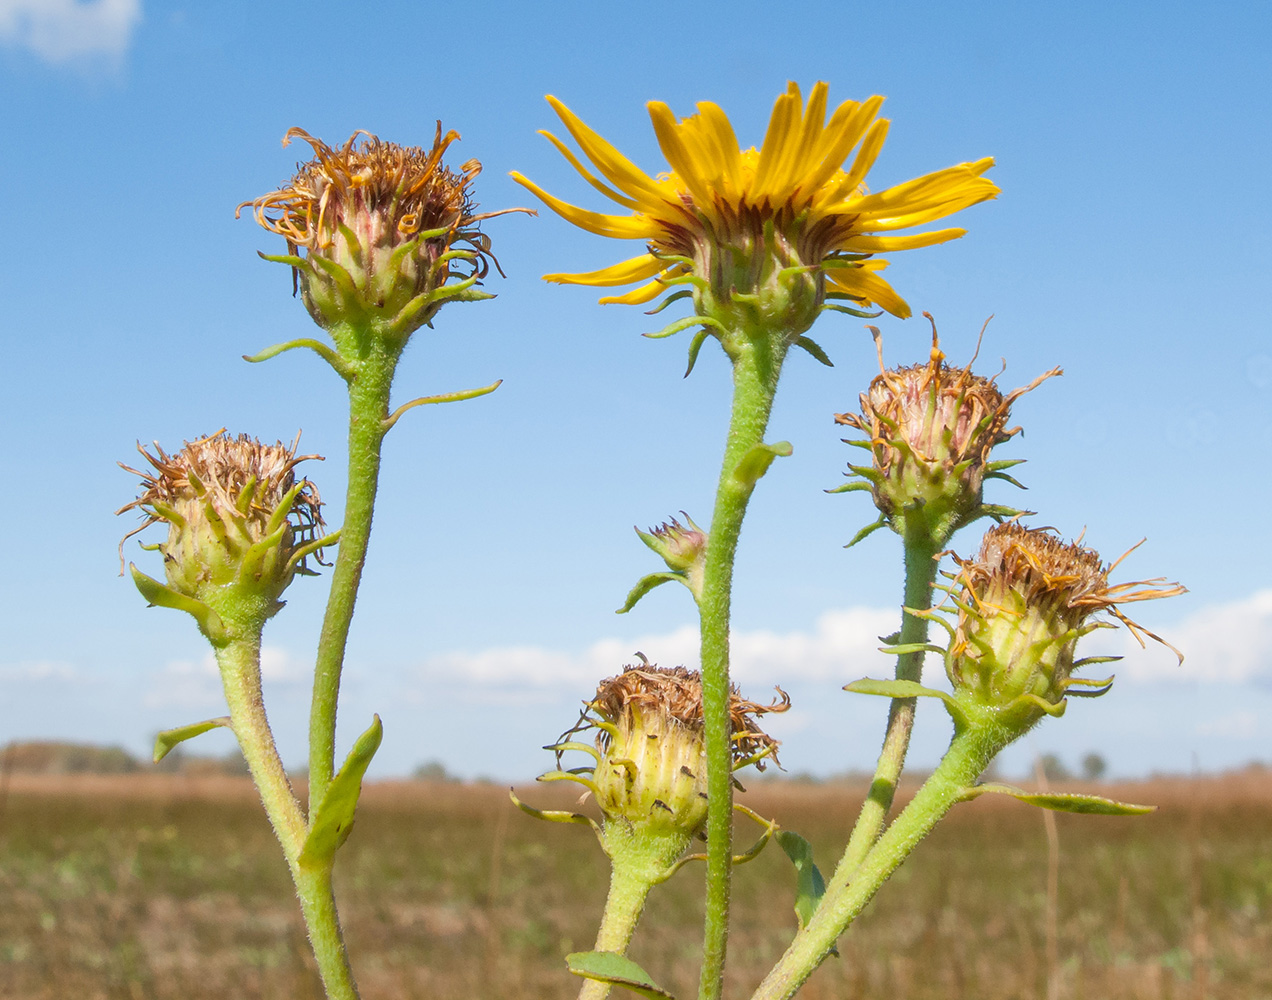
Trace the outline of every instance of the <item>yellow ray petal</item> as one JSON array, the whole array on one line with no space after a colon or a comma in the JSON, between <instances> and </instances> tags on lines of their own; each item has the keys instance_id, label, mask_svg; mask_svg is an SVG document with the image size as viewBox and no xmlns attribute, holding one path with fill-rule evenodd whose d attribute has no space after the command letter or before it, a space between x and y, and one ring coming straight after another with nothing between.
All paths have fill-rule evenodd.
<instances>
[{"instance_id":1,"label":"yellow ray petal","mask_svg":"<svg viewBox=\"0 0 1272 1000\"><path fill-rule=\"evenodd\" d=\"M688 189L699 208L707 208L712 204L711 191L703 185L698 167L681 139L674 114L666 104L656 101L646 104L661 149L669 164Z\"/></svg>"},{"instance_id":2,"label":"yellow ray petal","mask_svg":"<svg viewBox=\"0 0 1272 1000\"><path fill-rule=\"evenodd\" d=\"M659 281L654 281L637 288L623 295L617 296L606 296L599 299L598 304L622 304L626 305L643 304L651 301L667 289L667 285Z\"/></svg>"},{"instance_id":3,"label":"yellow ray petal","mask_svg":"<svg viewBox=\"0 0 1272 1000\"><path fill-rule=\"evenodd\" d=\"M609 181L628 194L639 199L659 197L658 190L653 180L614 148L611 144L588 127L560 101L552 95L547 95L546 99L551 105L585 154Z\"/></svg>"},{"instance_id":4,"label":"yellow ray petal","mask_svg":"<svg viewBox=\"0 0 1272 1000\"><path fill-rule=\"evenodd\" d=\"M935 245L965 236L966 230L961 228L950 228L942 230L903 236L882 237L865 234L855 235L837 245L837 249L852 253L884 253L918 248Z\"/></svg>"},{"instance_id":5,"label":"yellow ray petal","mask_svg":"<svg viewBox=\"0 0 1272 1000\"><path fill-rule=\"evenodd\" d=\"M632 210L640 210L642 203L615 190L594 176L562 141L546 130L538 130L538 133L548 139L576 170L581 175L587 180L590 185L608 198Z\"/></svg>"},{"instance_id":6,"label":"yellow ray petal","mask_svg":"<svg viewBox=\"0 0 1272 1000\"><path fill-rule=\"evenodd\" d=\"M554 197L515 170L509 174L514 180L534 193L554 211L573 224L598 235L619 238L648 239L658 234L660 230L656 224L642 216L611 216L592 212L579 208Z\"/></svg>"},{"instance_id":7,"label":"yellow ray petal","mask_svg":"<svg viewBox=\"0 0 1272 1000\"><path fill-rule=\"evenodd\" d=\"M859 105L855 102L845 102L837 111L826 131L820 166L811 174L806 182L810 189L820 192L817 199L820 203L829 204L836 199L833 191L822 192L823 188L840 168L852 149L859 142L885 100L881 96L876 95ZM850 177L846 178L844 192L849 194L853 188ZM851 106L852 110L839 122L840 113Z\"/></svg>"},{"instance_id":8,"label":"yellow ray petal","mask_svg":"<svg viewBox=\"0 0 1272 1000\"><path fill-rule=\"evenodd\" d=\"M863 140L852 167L845 177L836 184L834 193L835 199L849 199L855 194L880 153L890 126L889 119L878 119L871 124Z\"/></svg>"},{"instance_id":9,"label":"yellow ray petal","mask_svg":"<svg viewBox=\"0 0 1272 1000\"><path fill-rule=\"evenodd\" d=\"M544 280L560 283L600 286L615 286L628 284L646 279L662 272L667 267L666 262L646 253L606 268L588 272L544 275Z\"/></svg>"},{"instance_id":10,"label":"yellow ray petal","mask_svg":"<svg viewBox=\"0 0 1272 1000\"><path fill-rule=\"evenodd\" d=\"M901 298L884 278L876 272L887 266L887 261L867 261L861 266L850 269L836 269L828 274L833 285L850 294L859 297L866 302L876 304L891 314L902 319L909 318L911 311L907 303Z\"/></svg>"},{"instance_id":11,"label":"yellow ray petal","mask_svg":"<svg viewBox=\"0 0 1272 1000\"><path fill-rule=\"evenodd\" d=\"M752 203L758 204L770 197L778 182L775 178L784 151L801 109L801 103L797 87L793 83L788 85L788 92L778 97L774 105L767 131L761 147L753 186Z\"/></svg>"}]
</instances>

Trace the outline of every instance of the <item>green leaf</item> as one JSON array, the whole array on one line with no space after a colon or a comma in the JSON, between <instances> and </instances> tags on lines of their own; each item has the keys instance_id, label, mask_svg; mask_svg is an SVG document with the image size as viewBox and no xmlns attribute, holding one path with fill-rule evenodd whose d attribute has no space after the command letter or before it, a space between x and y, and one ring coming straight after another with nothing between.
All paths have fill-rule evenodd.
<instances>
[{"instance_id":1,"label":"green leaf","mask_svg":"<svg viewBox=\"0 0 1272 1000\"><path fill-rule=\"evenodd\" d=\"M793 864L797 874L797 891L795 910L801 929L807 926L825 893L825 880L814 862L812 848L808 841L799 834L786 830L781 830L776 835L776 839Z\"/></svg>"},{"instance_id":2,"label":"green leaf","mask_svg":"<svg viewBox=\"0 0 1272 1000\"><path fill-rule=\"evenodd\" d=\"M673 995L655 984L650 976L637 964L624 956L614 952L591 951L567 954L566 960L570 972L582 977L621 986L651 1000L674 1000Z\"/></svg>"},{"instance_id":3,"label":"green leaf","mask_svg":"<svg viewBox=\"0 0 1272 1000\"><path fill-rule=\"evenodd\" d=\"M218 727L232 728L230 718L225 716L160 732L157 736L153 756L154 762L158 763L178 744Z\"/></svg>"},{"instance_id":4,"label":"green leaf","mask_svg":"<svg viewBox=\"0 0 1272 1000\"><path fill-rule=\"evenodd\" d=\"M616 613L621 614L629 612L636 604L642 598L653 589L664 583L675 580L687 585L685 574L677 572L656 572L643 577L633 588L629 593L624 604Z\"/></svg>"},{"instance_id":5,"label":"green leaf","mask_svg":"<svg viewBox=\"0 0 1272 1000\"><path fill-rule=\"evenodd\" d=\"M182 594L141 572L134 564L130 564L131 575L138 590L150 605L170 608L186 612L194 617L204 635L216 646L222 646L228 640L222 620L208 605L196 599Z\"/></svg>"},{"instance_id":6,"label":"green leaf","mask_svg":"<svg viewBox=\"0 0 1272 1000\"><path fill-rule=\"evenodd\" d=\"M696 364L700 350L710 333L709 328L705 328L694 335L688 350L688 361L686 371L684 375L685 378L689 377Z\"/></svg>"},{"instance_id":7,"label":"green leaf","mask_svg":"<svg viewBox=\"0 0 1272 1000\"><path fill-rule=\"evenodd\" d=\"M893 679L887 680L864 678L844 686L843 691L896 698L935 697L941 699L950 713L956 720L966 722L966 716L963 709L954 698L944 692L926 687L914 681Z\"/></svg>"},{"instance_id":8,"label":"green leaf","mask_svg":"<svg viewBox=\"0 0 1272 1000\"><path fill-rule=\"evenodd\" d=\"M801 335L795 342L794 346L804 349L819 362L828 367L835 367L822 347L810 338Z\"/></svg>"},{"instance_id":9,"label":"green leaf","mask_svg":"<svg viewBox=\"0 0 1272 1000\"><path fill-rule=\"evenodd\" d=\"M825 493L832 494L840 494L855 491L868 491L872 489L871 483L854 480L843 484L837 487L824 490Z\"/></svg>"},{"instance_id":10,"label":"green leaf","mask_svg":"<svg viewBox=\"0 0 1272 1000\"><path fill-rule=\"evenodd\" d=\"M1098 796L1078 793L1030 793L1016 787L998 783L985 783L966 789L961 797L966 801L986 793L1005 794L1025 803L1049 810L1075 813L1124 816L1146 814L1156 810L1156 806L1122 802Z\"/></svg>"},{"instance_id":11,"label":"green leaf","mask_svg":"<svg viewBox=\"0 0 1272 1000\"><path fill-rule=\"evenodd\" d=\"M851 548L863 540L877 530L883 527L888 523L882 514L876 521L872 522L859 530L844 548Z\"/></svg>"},{"instance_id":12,"label":"green leaf","mask_svg":"<svg viewBox=\"0 0 1272 1000\"><path fill-rule=\"evenodd\" d=\"M742 485L751 487L765 474L775 458L792 455L793 449L789 442L782 441L774 444L761 443L751 447L738 463L733 472L733 478Z\"/></svg>"},{"instance_id":13,"label":"green leaf","mask_svg":"<svg viewBox=\"0 0 1272 1000\"><path fill-rule=\"evenodd\" d=\"M348 837L351 830L364 774L382 739L383 731L379 716L375 715L371 726L355 742L341 768L331 781L314 815L298 861L301 867L330 867L336 852Z\"/></svg>"}]
</instances>

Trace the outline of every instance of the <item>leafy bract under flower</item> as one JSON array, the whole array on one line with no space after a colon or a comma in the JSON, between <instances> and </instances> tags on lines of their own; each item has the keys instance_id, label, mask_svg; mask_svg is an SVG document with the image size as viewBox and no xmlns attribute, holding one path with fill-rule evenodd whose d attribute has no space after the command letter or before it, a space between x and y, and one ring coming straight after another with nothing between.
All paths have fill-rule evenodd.
<instances>
[{"instance_id":1,"label":"leafy bract under flower","mask_svg":"<svg viewBox=\"0 0 1272 1000\"><path fill-rule=\"evenodd\" d=\"M937 244L962 236L965 230L952 228L907 235L880 235L927 224L996 195L999 188L982 175L993 165L992 157L957 165L872 194L863 183L887 136L888 120L875 118L883 98L844 102L826 119L828 86L818 82L805 103L795 83L777 99L762 147L742 149L724 112L710 101L698 104L698 113L678 122L666 103L651 102L648 107L657 138L671 170L651 178L596 133L553 96L547 98L600 177L595 176L556 135L543 133L593 187L631 213L622 215L596 213L558 199L519 173L511 175L570 223L602 236L646 241L647 252L606 269L586 273L545 275L548 281L609 287L648 282L625 294L600 299L604 302L635 304L649 302L687 274L714 283L718 292L755 290L747 279L760 277L759 254L780 256L780 267L807 267L824 276L832 294L864 305L875 304L900 317L909 316L910 308L879 273L887 263L870 255Z\"/></svg>"}]
</instances>

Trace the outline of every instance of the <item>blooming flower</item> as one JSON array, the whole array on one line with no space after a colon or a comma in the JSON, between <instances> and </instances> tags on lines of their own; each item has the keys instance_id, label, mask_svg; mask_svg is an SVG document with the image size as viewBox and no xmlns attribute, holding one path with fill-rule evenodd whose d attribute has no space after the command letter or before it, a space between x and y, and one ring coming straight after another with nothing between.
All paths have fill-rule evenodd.
<instances>
[{"instance_id":1,"label":"blooming flower","mask_svg":"<svg viewBox=\"0 0 1272 1000\"><path fill-rule=\"evenodd\" d=\"M315 159L301 165L288 185L239 206L251 205L257 223L286 239L290 256L282 259L294 267L306 306L317 323L327 329L341 321L371 320L402 337L429 321L447 298L488 298L471 287L488 273L492 258L489 237L480 231L480 221L524 208L477 214L469 185L483 167L477 159L466 160L456 171L442 165L443 154L459 135L454 129L443 134L439 120L431 149L400 146L359 130L341 148L333 148L298 127L288 130L283 145L298 137L311 145ZM460 279L443 294L442 290L453 277Z\"/></svg>"},{"instance_id":2,"label":"blooming flower","mask_svg":"<svg viewBox=\"0 0 1272 1000\"><path fill-rule=\"evenodd\" d=\"M678 122L667 105L652 101L648 106L655 133L671 170L651 178L554 98L547 98L600 177L592 173L556 135L543 133L591 185L631 214L601 214L562 201L518 173L511 175L570 223L602 236L646 241L647 252L599 271L545 275L548 281L608 287L646 282L624 294L602 298L601 303L645 304L691 276L698 315L718 315L737 299L784 326L792 340L813 322L826 297L845 299L863 307L874 303L898 317L909 316L910 308L879 273L887 264L873 254L939 244L963 235L964 229L952 228L906 235L883 235L929 223L996 195L999 189L983 175L993 163L991 157L947 168L872 194L863 183L882 146L889 123L876 117L883 98L843 102L826 121L828 85L816 83L806 104L794 82L777 100L762 147L742 150L725 113L712 102L699 103L698 113ZM755 294L763 300L756 304L744 299Z\"/></svg>"}]
</instances>

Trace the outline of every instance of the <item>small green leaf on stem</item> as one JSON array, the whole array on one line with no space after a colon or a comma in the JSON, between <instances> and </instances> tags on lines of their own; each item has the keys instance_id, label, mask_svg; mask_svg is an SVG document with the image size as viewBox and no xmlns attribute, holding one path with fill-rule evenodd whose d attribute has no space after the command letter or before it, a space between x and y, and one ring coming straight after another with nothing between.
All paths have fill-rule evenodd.
<instances>
[{"instance_id":1,"label":"small green leaf on stem","mask_svg":"<svg viewBox=\"0 0 1272 1000\"><path fill-rule=\"evenodd\" d=\"M351 829L364 775L382 739L383 731L380 717L376 715L372 724L355 742L344 764L329 784L321 802L315 812L298 861L302 868L329 868L336 852L348 837Z\"/></svg>"},{"instance_id":2,"label":"small green leaf on stem","mask_svg":"<svg viewBox=\"0 0 1272 1000\"><path fill-rule=\"evenodd\" d=\"M652 979L638 964L615 952L603 952L593 951L567 954L566 960L570 972L581 977L623 987L651 1000L669 1000L673 995L655 984Z\"/></svg>"},{"instance_id":3,"label":"small green leaf on stem","mask_svg":"<svg viewBox=\"0 0 1272 1000\"><path fill-rule=\"evenodd\" d=\"M653 589L664 583L675 580L688 585L685 574L678 572L658 572L647 575L640 580L629 593L623 606L615 612L619 614L627 613L636 605L638 601Z\"/></svg>"},{"instance_id":4,"label":"small green leaf on stem","mask_svg":"<svg viewBox=\"0 0 1272 1000\"><path fill-rule=\"evenodd\" d=\"M825 880L814 862L812 848L808 841L799 834L786 830L781 830L776 835L776 839L793 864L797 874L797 891L795 910L801 929L809 923L825 892Z\"/></svg>"},{"instance_id":5,"label":"small green leaf on stem","mask_svg":"<svg viewBox=\"0 0 1272 1000\"><path fill-rule=\"evenodd\" d=\"M775 458L791 456L793 449L789 442L782 441L774 444L761 443L751 447L739 461L733 472L733 479L745 487L752 487L765 474Z\"/></svg>"},{"instance_id":6,"label":"small green leaf on stem","mask_svg":"<svg viewBox=\"0 0 1272 1000\"><path fill-rule=\"evenodd\" d=\"M156 738L153 756L154 763L158 763L178 744L218 727L231 728L231 717L225 716L160 732Z\"/></svg>"},{"instance_id":7,"label":"small green leaf on stem","mask_svg":"<svg viewBox=\"0 0 1272 1000\"><path fill-rule=\"evenodd\" d=\"M1122 816L1147 814L1156 810L1156 806L1122 802L1099 796L1077 793L1030 793L1016 787L997 783L986 783L973 786L965 790L962 797L965 802L986 793L1005 794L1025 803L1049 810L1085 814L1116 815Z\"/></svg>"},{"instance_id":8,"label":"small green leaf on stem","mask_svg":"<svg viewBox=\"0 0 1272 1000\"><path fill-rule=\"evenodd\" d=\"M915 681L896 679L883 680L864 678L844 686L843 691L896 698L936 697L942 700L953 717L960 722L966 721L966 716L962 708L955 699L948 694L939 690L926 687ZM889 652L895 651L897 647L890 647Z\"/></svg>"},{"instance_id":9,"label":"small green leaf on stem","mask_svg":"<svg viewBox=\"0 0 1272 1000\"><path fill-rule=\"evenodd\" d=\"M811 355L819 362L828 367L834 367L833 363L823 349L814 341L810 338L801 335L795 342L795 346L803 349Z\"/></svg>"}]
</instances>

